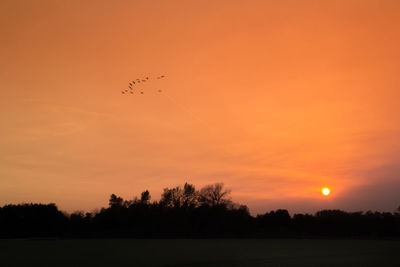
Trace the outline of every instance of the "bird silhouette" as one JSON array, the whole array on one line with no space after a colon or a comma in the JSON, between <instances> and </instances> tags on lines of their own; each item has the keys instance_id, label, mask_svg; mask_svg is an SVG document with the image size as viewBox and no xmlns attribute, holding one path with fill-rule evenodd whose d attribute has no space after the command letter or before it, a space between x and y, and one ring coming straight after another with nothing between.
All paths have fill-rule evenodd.
<instances>
[{"instance_id":1,"label":"bird silhouette","mask_svg":"<svg viewBox=\"0 0 400 267\"><path fill-rule=\"evenodd\" d=\"M144 94L143 90L141 93L142 94Z\"/></svg>"}]
</instances>

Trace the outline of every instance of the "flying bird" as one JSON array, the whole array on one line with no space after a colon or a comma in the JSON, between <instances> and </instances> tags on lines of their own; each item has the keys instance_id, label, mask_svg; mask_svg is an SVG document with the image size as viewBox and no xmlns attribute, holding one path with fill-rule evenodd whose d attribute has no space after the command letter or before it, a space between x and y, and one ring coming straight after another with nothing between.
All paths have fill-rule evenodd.
<instances>
[{"instance_id":1,"label":"flying bird","mask_svg":"<svg viewBox=\"0 0 400 267\"><path fill-rule=\"evenodd\" d=\"M136 78L131 81L127 82L129 83L128 88L123 90L121 93L124 94L134 94L135 91L133 90L136 88L132 87L135 85L139 87L138 83L144 83L151 80L149 76L145 76L144 78ZM159 75L161 76L156 76L152 77L152 79L157 78L157 79L161 79L165 78L165 75ZM137 88L137 90L141 93L139 94L144 94L144 92L145 90ZM157 92L159 93L164 92L160 89L152 88L153 89Z\"/></svg>"}]
</instances>

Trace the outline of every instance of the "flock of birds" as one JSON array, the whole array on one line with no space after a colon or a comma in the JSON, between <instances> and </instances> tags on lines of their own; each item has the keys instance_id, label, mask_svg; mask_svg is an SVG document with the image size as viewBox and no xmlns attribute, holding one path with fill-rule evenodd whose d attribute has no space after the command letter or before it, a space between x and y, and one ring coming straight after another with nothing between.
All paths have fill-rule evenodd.
<instances>
[{"instance_id":1,"label":"flock of birds","mask_svg":"<svg viewBox=\"0 0 400 267\"><path fill-rule=\"evenodd\" d=\"M161 80L167 77L165 75L161 75L153 78L147 77L149 76L142 78L137 78L129 82L128 88L121 91L122 94L127 95L132 95L140 93L140 94L144 94L144 89L147 87L149 90L150 88L154 89L154 87L148 87L147 84L151 84L154 81ZM208 127L199 117L178 101L173 97L166 93L161 94L167 99L170 101L178 108L189 116L201 123L205 126ZM156 91L159 93L163 92L160 88Z\"/></svg>"},{"instance_id":2,"label":"flock of birds","mask_svg":"<svg viewBox=\"0 0 400 267\"><path fill-rule=\"evenodd\" d=\"M124 94L134 94L134 89L138 87L140 83L144 84L145 83L150 82L151 79L148 77L144 77L146 78L136 78L136 79L129 82L129 84L128 89L123 90L121 93ZM165 78L165 75L162 75L157 77L155 78L159 80ZM141 91L139 88L136 90L140 90L140 93L140 94L144 94L144 92L142 88ZM160 89L157 91L160 93L163 91Z\"/></svg>"}]
</instances>

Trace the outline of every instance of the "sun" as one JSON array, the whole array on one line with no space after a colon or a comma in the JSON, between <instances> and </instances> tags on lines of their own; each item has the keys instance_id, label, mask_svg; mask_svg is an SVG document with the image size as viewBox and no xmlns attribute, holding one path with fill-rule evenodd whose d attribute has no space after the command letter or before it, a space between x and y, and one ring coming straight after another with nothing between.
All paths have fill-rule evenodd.
<instances>
[{"instance_id":1,"label":"sun","mask_svg":"<svg viewBox=\"0 0 400 267\"><path fill-rule=\"evenodd\" d=\"M325 196L329 196L331 191L328 187L324 187L322 190L322 194Z\"/></svg>"}]
</instances>

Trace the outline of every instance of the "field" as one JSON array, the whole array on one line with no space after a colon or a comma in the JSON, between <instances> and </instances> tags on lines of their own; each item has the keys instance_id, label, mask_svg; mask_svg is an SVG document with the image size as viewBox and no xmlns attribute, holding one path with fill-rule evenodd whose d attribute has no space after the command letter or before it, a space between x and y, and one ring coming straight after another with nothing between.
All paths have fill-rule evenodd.
<instances>
[{"instance_id":1,"label":"field","mask_svg":"<svg viewBox=\"0 0 400 267\"><path fill-rule=\"evenodd\" d=\"M0 240L0 266L110 266L205 266L209 267L238 266L361 266L400 266L400 241L382 240L360 240L276 239L206 239L200 240L186 239L168 239L162 240L140 239L122 239L116 240L104 239L96 240Z\"/></svg>"}]
</instances>

